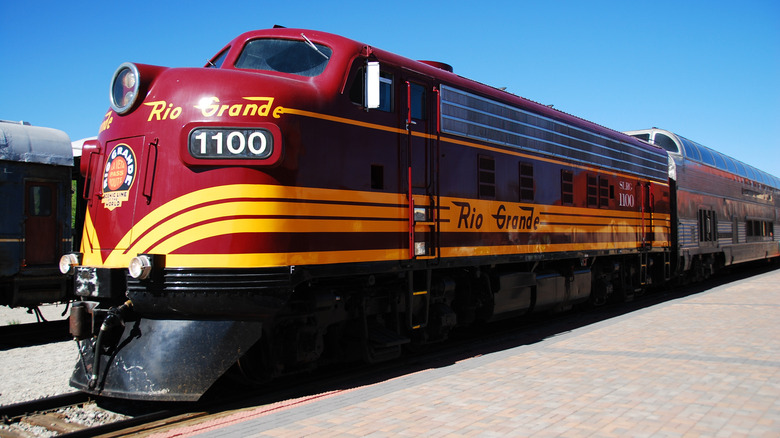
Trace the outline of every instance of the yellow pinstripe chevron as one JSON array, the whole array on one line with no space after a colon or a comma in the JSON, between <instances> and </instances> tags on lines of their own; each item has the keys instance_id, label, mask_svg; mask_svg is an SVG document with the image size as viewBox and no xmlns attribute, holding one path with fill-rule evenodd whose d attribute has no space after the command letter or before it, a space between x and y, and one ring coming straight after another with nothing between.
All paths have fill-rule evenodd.
<instances>
[{"instance_id":1,"label":"yellow pinstripe chevron","mask_svg":"<svg viewBox=\"0 0 780 438\"><path fill-rule=\"evenodd\" d=\"M266 185L239 184L209 188L188 193L157 208L136 223L115 246L126 250L104 248L110 252L104 263L99 255L100 243L83 241L84 266L126 267L131 258L140 253L169 254L182 247L209 237L239 233L314 232L404 232L408 230L407 213L402 206L405 201L405 195L383 193L319 189ZM85 236L98 236L88 212L84 227ZM210 263L202 266L213 266L215 255L203 255ZM283 218L254 218L246 216L286 216ZM284 259L284 255L270 254L266 258ZM197 257L180 256L181 259L197 260ZM295 259L311 255L307 252ZM235 255L222 258L233 260ZM280 261L271 265L286 264Z\"/></svg>"}]
</instances>

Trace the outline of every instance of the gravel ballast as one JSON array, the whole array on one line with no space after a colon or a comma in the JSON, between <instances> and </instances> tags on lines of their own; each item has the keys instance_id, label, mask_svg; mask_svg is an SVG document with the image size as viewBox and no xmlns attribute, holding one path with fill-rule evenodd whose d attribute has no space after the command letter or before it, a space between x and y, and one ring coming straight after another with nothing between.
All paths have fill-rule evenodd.
<instances>
[{"instance_id":1,"label":"gravel ballast","mask_svg":"<svg viewBox=\"0 0 780 438\"><path fill-rule=\"evenodd\" d=\"M0 405L7 405L76 391L67 385L78 358L77 344L74 340L4 350L0 349ZM0 325L23 324L36 322L35 314L28 314L25 309L0 306ZM60 314L67 308L63 305L48 305L40 308L45 318L50 321L68 318Z\"/></svg>"}]
</instances>

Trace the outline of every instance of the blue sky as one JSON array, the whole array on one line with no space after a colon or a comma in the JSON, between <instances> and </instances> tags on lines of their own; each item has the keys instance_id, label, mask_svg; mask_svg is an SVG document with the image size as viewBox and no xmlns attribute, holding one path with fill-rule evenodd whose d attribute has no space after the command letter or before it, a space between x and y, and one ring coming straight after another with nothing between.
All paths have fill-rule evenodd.
<instances>
[{"instance_id":1,"label":"blue sky","mask_svg":"<svg viewBox=\"0 0 780 438\"><path fill-rule=\"evenodd\" d=\"M484 1L280 1L189 1L73 2L33 0L29 2L3 1L0 5L0 44L3 61L0 65L0 119L19 120L66 131L73 140L95 135L108 106L108 84L116 67L126 61L167 66L200 66L235 36L245 31L280 25L333 32L414 59L438 60L451 64L459 75L495 86L617 130L641 129L654 126L668 129L780 177L780 4L777 0L707 1Z\"/></svg>"}]
</instances>

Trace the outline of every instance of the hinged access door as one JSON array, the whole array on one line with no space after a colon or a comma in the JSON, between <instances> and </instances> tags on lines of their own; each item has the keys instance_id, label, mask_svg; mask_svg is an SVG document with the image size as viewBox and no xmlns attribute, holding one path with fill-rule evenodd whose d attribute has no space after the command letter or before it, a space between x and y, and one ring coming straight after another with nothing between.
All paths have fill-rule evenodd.
<instances>
[{"instance_id":1,"label":"hinged access door","mask_svg":"<svg viewBox=\"0 0 780 438\"><path fill-rule=\"evenodd\" d=\"M403 95L405 114L403 122L407 134L405 150L407 176L407 197L409 204L409 259L432 259L439 256L438 248L439 218L437 189L438 143L439 145L437 128L438 112L436 105L438 101L438 92L429 81L418 78L407 77L404 82L405 88Z\"/></svg>"},{"instance_id":2,"label":"hinged access door","mask_svg":"<svg viewBox=\"0 0 780 438\"><path fill-rule=\"evenodd\" d=\"M654 205L654 197L652 193L650 182L637 184L640 191L639 197L640 201L641 224L640 225L641 229L640 234L642 248L652 248L654 243L654 225L653 221Z\"/></svg>"}]
</instances>

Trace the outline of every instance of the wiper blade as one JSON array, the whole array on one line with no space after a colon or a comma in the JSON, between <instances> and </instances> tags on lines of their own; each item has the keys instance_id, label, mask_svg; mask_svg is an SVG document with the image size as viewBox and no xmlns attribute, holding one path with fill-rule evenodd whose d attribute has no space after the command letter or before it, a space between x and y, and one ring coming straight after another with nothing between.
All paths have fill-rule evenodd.
<instances>
[{"instance_id":1,"label":"wiper blade","mask_svg":"<svg viewBox=\"0 0 780 438\"><path fill-rule=\"evenodd\" d=\"M329 57L317 48L315 44L311 41L302 33L301 34L301 35L309 46L327 60L329 59Z\"/></svg>"}]
</instances>

